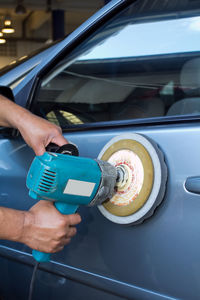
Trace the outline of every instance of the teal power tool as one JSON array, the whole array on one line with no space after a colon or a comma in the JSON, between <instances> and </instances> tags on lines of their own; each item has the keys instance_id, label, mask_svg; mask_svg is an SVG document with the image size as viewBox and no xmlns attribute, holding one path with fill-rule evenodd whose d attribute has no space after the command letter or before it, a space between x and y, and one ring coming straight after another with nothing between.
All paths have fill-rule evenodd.
<instances>
[{"instance_id":1,"label":"teal power tool","mask_svg":"<svg viewBox=\"0 0 200 300\"><path fill-rule=\"evenodd\" d=\"M63 214L70 214L75 213L79 205L85 205L92 206L99 205L107 199L109 199L113 196L117 179L120 177L116 168L109 163L105 161L75 156L78 155L78 149L72 144L68 144L57 149L52 148L51 152L46 152L41 156L36 156L32 163L27 176L27 186L29 189L29 195L33 198L39 200L44 200L53 201L59 212ZM33 256L37 262L48 262L50 259L50 254L33 250L32 252Z\"/></svg>"}]
</instances>

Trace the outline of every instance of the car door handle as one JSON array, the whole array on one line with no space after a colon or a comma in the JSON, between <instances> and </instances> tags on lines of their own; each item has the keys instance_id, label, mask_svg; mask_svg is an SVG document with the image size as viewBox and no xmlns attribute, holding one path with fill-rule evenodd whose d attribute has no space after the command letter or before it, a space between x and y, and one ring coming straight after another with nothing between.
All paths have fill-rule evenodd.
<instances>
[{"instance_id":1,"label":"car door handle","mask_svg":"<svg viewBox=\"0 0 200 300\"><path fill-rule=\"evenodd\" d=\"M193 193L200 194L200 176L193 176L195 177L190 177L186 179L185 186L186 190Z\"/></svg>"}]
</instances>

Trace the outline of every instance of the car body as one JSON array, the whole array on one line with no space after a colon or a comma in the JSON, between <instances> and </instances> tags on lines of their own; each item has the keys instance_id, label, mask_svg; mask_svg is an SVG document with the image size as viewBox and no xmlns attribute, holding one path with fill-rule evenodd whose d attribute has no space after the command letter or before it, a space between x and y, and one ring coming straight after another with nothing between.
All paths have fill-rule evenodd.
<instances>
[{"instance_id":1,"label":"car body","mask_svg":"<svg viewBox=\"0 0 200 300\"><path fill-rule=\"evenodd\" d=\"M104 145L117 135L137 133L155 142L163 154L168 171L165 195L162 202L150 217L139 225L123 226L107 220L96 207L80 207L79 211L83 220L79 226L77 235L63 251L53 255L51 263L41 264L37 276L34 294L35 299L104 299L109 300L132 299L199 299L200 291L200 268L199 264L200 248L200 189L198 184L200 173L200 98L199 94L200 78L200 45L199 41L200 23L200 1L143 1L114 0L109 3L65 39L57 44L41 62L27 72L25 76L14 85L4 81L6 74L0 78L0 84L12 87L16 103L61 126L65 137L77 145L81 156L93 158L97 158ZM33 152L16 132L7 133L2 127L0 142L1 149L0 170L0 205L26 211L36 202L29 197L25 182L28 169L34 156ZM28 292L34 261L31 255L31 249L24 245L7 241L0 241L0 289L3 299L27 299ZM10 73L15 72L16 79L21 77L21 70L14 69Z\"/></svg>"}]
</instances>

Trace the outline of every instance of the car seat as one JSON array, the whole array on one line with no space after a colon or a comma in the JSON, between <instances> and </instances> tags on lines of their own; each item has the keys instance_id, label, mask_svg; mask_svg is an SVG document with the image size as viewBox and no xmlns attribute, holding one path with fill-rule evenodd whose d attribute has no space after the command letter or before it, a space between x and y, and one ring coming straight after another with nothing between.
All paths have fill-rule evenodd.
<instances>
[{"instance_id":1,"label":"car seat","mask_svg":"<svg viewBox=\"0 0 200 300\"><path fill-rule=\"evenodd\" d=\"M164 104L162 100L156 97L149 97L151 98L139 99L135 99L126 103L122 103L116 107L113 106L112 117L113 120L124 120L128 119L145 118L149 118L154 117L163 116L165 111Z\"/></svg>"}]
</instances>

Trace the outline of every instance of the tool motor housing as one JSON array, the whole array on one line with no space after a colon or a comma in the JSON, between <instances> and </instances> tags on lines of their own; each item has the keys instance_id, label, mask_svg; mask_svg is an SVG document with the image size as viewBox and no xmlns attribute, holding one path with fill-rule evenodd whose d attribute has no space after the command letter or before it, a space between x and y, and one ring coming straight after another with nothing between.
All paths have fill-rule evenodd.
<instances>
[{"instance_id":1,"label":"tool motor housing","mask_svg":"<svg viewBox=\"0 0 200 300\"><path fill-rule=\"evenodd\" d=\"M108 198L112 197L116 181L117 173L116 168L106 162L98 160L55 153L46 152L41 156L36 156L32 163L27 176L27 186L29 189L29 195L35 199L48 200L56 202L56 201L73 205L96 205L100 204Z\"/></svg>"}]
</instances>

